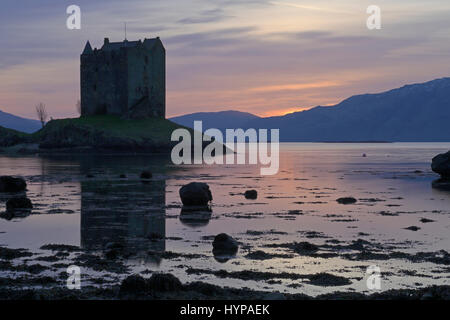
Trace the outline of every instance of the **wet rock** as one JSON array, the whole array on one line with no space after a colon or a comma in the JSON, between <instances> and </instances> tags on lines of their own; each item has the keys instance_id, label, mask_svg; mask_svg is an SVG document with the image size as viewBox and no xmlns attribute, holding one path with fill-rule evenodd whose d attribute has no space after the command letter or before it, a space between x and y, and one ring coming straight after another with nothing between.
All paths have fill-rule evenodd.
<instances>
[{"instance_id":1,"label":"wet rock","mask_svg":"<svg viewBox=\"0 0 450 320\"><path fill-rule=\"evenodd\" d=\"M239 245L237 241L227 234L223 233L217 235L214 239L213 244L213 251L214 255L219 254L235 254L238 250Z\"/></svg>"},{"instance_id":2,"label":"wet rock","mask_svg":"<svg viewBox=\"0 0 450 320\"><path fill-rule=\"evenodd\" d=\"M26 190L27 185L24 179L10 176L0 176L0 192L10 192L12 193L24 191Z\"/></svg>"},{"instance_id":3,"label":"wet rock","mask_svg":"<svg viewBox=\"0 0 450 320\"><path fill-rule=\"evenodd\" d=\"M450 179L450 150L446 153L440 154L436 156L432 159L431 169L435 172L439 174L444 178Z\"/></svg>"},{"instance_id":4,"label":"wet rock","mask_svg":"<svg viewBox=\"0 0 450 320\"><path fill-rule=\"evenodd\" d=\"M15 197L17 198L12 198L7 201L6 204L7 211L24 210L31 210L33 207L30 199L29 199L25 197Z\"/></svg>"},{"instance_id":5,"label":"wet rock","mask_svg":"<svg viewBox=\"0 0 450 320\"><path fill-rule=\"evenodd\" d=\"M145 293L147 290L147 282L142 276L138 275L131 275L124 279L121 284L120 287L119 295Z\"/></svg>"},{"instance_id":6,"label":"wet rock","mask_svg":"<svg viewBox=\"0 0 450 320\"><path fill-rule=\"evenodd\" d=\"M255 190L247 190L244 195L246 199L250 199L252 200L257 199L257 191Z\"/></svg>"},{"instance_id":7,"label":"wet rock","mask_svg":"<svg viewBox=\"0 0 450 320\"><path fill-rule=\"evenodd\" d=\"M417 231L421 229L420 227L415 226L411 226L403 229L407 230L416 231Z\"/></svg>"},{"instance_id":8,"label":"wet rock","mask_svg":"<svg viewBox=\"0 0 450 320\"><path fill-rule=\"evenodd\" d=\"M29 257L33 255L33 254L25 249L12 249L4 247L0 247L0 259L9 260L18 259L16 258Z\"/></svg>"},{"instance_id":9,"label":"wet rock","mask_svg":"<svg viewBox=\"0 0 450 320\"><path fill-rule=\"evenodd\" d=\"M212 201L212 195L209 186L205 183L196 182L192 182L180 188L179 192L182 203L186 206L207 206L210 201Z\"/></svg>"},{"instance_id":10,"label":"wet rock","mask_svg":"<svg viewBox=\"0 0 450 320\"><path fill-rule=\"evenodd\" d=\"M178 291L182 289L182 284L179 279L174 276L170 274L157 273L152 275L148 281L148 288L155 291L162 292L169 292Z\"/></svg>"},{"instance_id":11,"label":"wet rock","mask_svg":"<svg viewBox=\"0 0 450 320\"><path fill-rule=\"evenodd\" d=\"M317 252L319 249L320 248L316 245L308 242L302 242L298 243L294 243L292 246L293 251L294 251L297 253L307 255Z\"/></svg>"},{"instance_id":12,"label":"wet rock","mask_svg":"<svg viewBox=\"0 0 450 320\"><path fill-rule=\"evenodd\" d=\"M9 210L11 211L0 212L0 218L10 221L9 220L20 218L25 218L27 217L32 213L28 210Z\"/></svg>"},{"instance_id":13,"label":"wet rock","mask_svg":"<svg viewBox=\"0 0 450 320\"><path fill-rule=\"evenodd\" d=\"M319 273L317 274L311 275L309 278L310 282L309 283L313 285L326 287L327 286L342 286L351 284L351 281L347 278L326 273Z\"/></svg>"},{"instance_id":14,"label":"wet rock","mask_svg":"<svg viewBox=\"0 0 450 320\"><path fill-rule=\"evenodd\" d=\"M357 200L355 198L351 197L341 197L343 198L338 198L336 201L341 204L353 204L357 202Z\"/></svg>"},{"instance_id":15,"label":"wet rock","mask_svg":"<svg viewBox=\"0 0 450 320\"><path fill-rule=\"evenodd\" d=\"M269 253L259 250L248 253L245 257L248 259L255 260L266 260L276 258L292 258L295 256L291 254L273 254Z\"/></svg>"},{"instance_id":16,"label":"wet rock","mask_svg":"<svg viewBox=\"0 0 450 320\"><path fill-rule=\"evenodd\" d=\"M144 180L147 180L152 178L152 173L149 171L144 171L140 174L140 178Z\"/></svg>"},{"instance_id":17,"label":"wet rock","mask_svg":"<svg viewBox=\"0 0 450 320\"><path fill-rule=\"evenodd\" d=\"M447 191L450 191L450 178L443 178L435 180L432 183L432 187L436 189Z\"/></svg>"}]
</instances>

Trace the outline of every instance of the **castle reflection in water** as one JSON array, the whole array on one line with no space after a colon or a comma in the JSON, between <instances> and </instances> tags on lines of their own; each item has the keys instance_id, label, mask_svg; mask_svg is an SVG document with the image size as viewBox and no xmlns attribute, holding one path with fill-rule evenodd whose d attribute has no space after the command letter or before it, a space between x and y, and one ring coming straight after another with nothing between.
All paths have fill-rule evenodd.
<instances>
[{"instance_id":1,"label":"castle reflection in water","mask_svg":"<svg viewBox=\"0 0 450 320\"><path fill-rule=\"evenodd\" d=\"M104 181L85 181L81 183L82 198L81 203L81 245L84 250L100 250L104 248L110 243L120 243L124 248L126 253L133 254L152 251L163 252L165 248L166 227L165 222L165 181L157 180L144 183L129 182L125 180L112 182Z\"/></svg>"}]
</instances>

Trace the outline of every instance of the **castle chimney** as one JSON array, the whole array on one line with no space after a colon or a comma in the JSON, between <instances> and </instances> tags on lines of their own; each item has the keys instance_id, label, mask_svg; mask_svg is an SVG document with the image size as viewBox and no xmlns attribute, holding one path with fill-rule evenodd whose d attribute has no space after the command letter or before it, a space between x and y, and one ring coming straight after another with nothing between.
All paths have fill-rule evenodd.
<instances>
[{"instance_id":1,"label":"castle chimney","mask_svg":"<svg viewBox=\"0 0 450 320\"><path fill-rule=\"evenodd\" d=\"M108 45L109 43L109 38L104 38L104 45Z\"/></svg>"}]
</instances>

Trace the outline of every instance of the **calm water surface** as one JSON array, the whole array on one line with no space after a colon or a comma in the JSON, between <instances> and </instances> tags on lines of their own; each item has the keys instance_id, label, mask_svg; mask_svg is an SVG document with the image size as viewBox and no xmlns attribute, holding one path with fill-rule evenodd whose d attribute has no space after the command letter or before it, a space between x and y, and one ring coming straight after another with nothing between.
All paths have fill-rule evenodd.
<instances>
[{"instance_id":1,"label":"calm water surface","mask_svg":"<svg viewBox=\"0 0 450 320\"><path fill-rule=\"evenodd\" d=\"M132 255L126 260L134 272L159 270L173 273L183 281L200 280L220 285L316 294L337 290L367 291L365 268L374 263L381 268L383 276L382 289L413 287L432 284L448 284L449 267L428 262L413 263L402 259L352 261L340 257L320 258L297 255L263 260L253 260L246 257L249 252L260 250L270 253L292 254L289 248L274 248L269 245L306 241L321 245L337 240L345 244L360 239L408 253L450 250L450 193L431 189L431 182L438 177L430 169L431 157L450 149L450 143L337 144L285 143L280 147L280 170L276 176L259 176L259 166L226 165L222 166L172 166L169 159L159 156L96 156L0 157L0 174L24 176L28 183L27 195L34 204L32 215L0 219L0 245L12 248L26 248L38 253L42 245L52 243L76 245L93 252L100 252L108 242L121 242ZM223 278L208 274L194 274L187 272L188 268L235 271L246 270L308 274L325 272L351 278L352 285L334 287L313 286L298 280L280 279L270 282ZM190 181L208 182L213 194L212 215L199 220L182 214L178 189ZM216 261L212 253L211 236L225 232L242 242L237 256L225 262ZM164 259L149 255L149 251L197 254L190 258ZM334 200L344 196L352 196L359 200L355 205L341 205ZM139 179L140 172L147 169L153 172L153 180L145 185ZM258 200L246 200L242 193L249 189L257 189ZM0 212L4 210L7 195L0 197ZM404 228L416 225L422 229L415 232ZM150 240L156 234L165 236L164 240ZM420 223L421 218L432 219L432 223ZM121 179L119 174L126 174L127 178Z\"/></svg>"}]
</instances>

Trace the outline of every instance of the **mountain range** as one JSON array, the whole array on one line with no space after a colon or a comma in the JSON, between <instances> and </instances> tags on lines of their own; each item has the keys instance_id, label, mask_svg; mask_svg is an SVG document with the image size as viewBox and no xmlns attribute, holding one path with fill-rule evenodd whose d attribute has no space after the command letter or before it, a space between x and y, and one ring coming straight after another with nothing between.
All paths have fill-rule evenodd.
<instances>
[{"instance_id":1,"label":"mountain range","mask_svg":"<svg viewBox=\"0 0 450 320\"><path fill-rule=\"evenodd\" d=\"M374 94L365 94L353 96L333 106L318 106L308 110L279 116L262 118L246 113L231 111L212 113L196 113L169 119L175 122L193 128L193 120L203 120L203 130L210 128L239 128L246 129L251 128L280 129L280 142L355 142L360 141L413 142L445 142L450 141L450 78L443 78L424 83L408 85L385 92Z\"/></svg>"},{"instance_id":2,"label":"mountain range","mask_svg":"<svg viewBox=\"0 0 450 320\"><path fill-rule=\"evenodd\" d=\"M4 112L0 110L0 127L2 127L28 133L32 133L40 129L41 125L40 121L24 118L8 113Z\"/></svg>"},{"instance_id":3,"label":"mountain range","mask_svg":"<svg viewBox=\"0 0 450 320\"><path fill-rule=\"evenodd\" d=\"M308 110L284 115L264 118L245 112L235 111L206 112L196 113L170 118L171 121L184 126L193 128L193 120L202 120L204 129L215 128L222 130L239 128L246 129L252 128L259 129L280 129L280 142L355 142L359 141L414 142L450 142L450 78L442 78L424 83L408 85L385 92L373 94L365 94L353 96L333 106L318 106ZM41 129L40 121L20 117L0 111L0 126L24 132L31 133Z\"/></svg>"}]
</instances>

